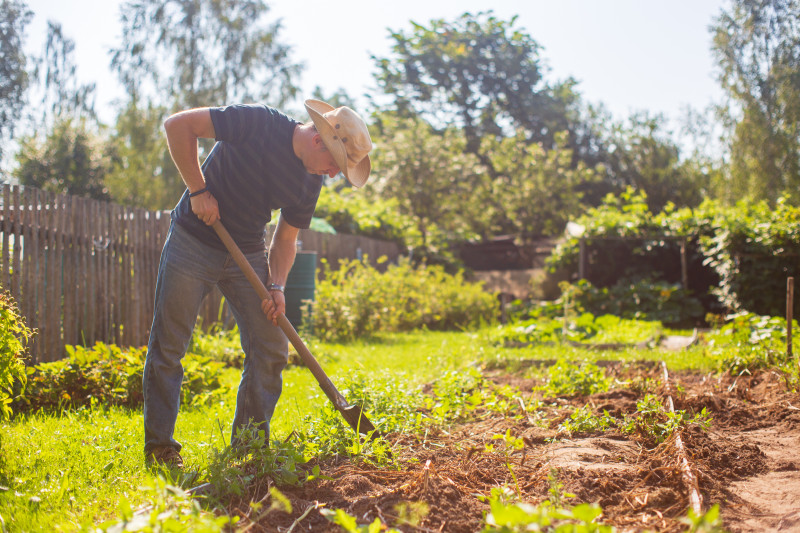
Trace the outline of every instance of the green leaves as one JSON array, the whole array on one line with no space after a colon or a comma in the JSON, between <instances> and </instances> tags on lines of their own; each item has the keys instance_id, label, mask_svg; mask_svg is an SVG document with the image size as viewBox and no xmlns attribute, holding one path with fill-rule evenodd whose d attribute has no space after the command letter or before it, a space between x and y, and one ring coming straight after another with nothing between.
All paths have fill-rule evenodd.
<instances>
[{"instance_id":1,"label":"green leaves","mask_svg":"<svg viewBox=\"0 0 800 533\"><path fill-rule=\"evenodd\" d=\"M31 412L42 410L57 411L104 405L140 406L143 400L142 373L146 351L145 347L124 350L115 345L107 345L98 341L91 349L80 346L66 346L68 358L49 363L41 363L29 369L28 384L26 391L14 404L16 409ZM184 369L184 379L181 391L181 404L186 405L201 405L209 403L226 391L220 380L223 364L208 357L189 354L183 361Z\"/></svg>"},{"instance_id":2,"label":"green leaves","mask_svg":"<svg viewBox=\"0 0 800 533\"><path fill-rule=\"evenodd\" d=\"M12 411L11 404L16 395L24 391L27 380L24 358L26 357L28 344L33 338L36 331L29 329L20 315L16 303L8 292L0 292L0 420L7 420L11 417Z\"/></svg>"},{"instance_id":3,"label":"green leaves","mask_svg":"<svg viewBox=\"0 0 800 533\"><path fill-rule=\"evenodd\" d=\"M397 265L390 265L382 272L363 261L342 262L338 270L332 271L323 263L324 275L317 285L312 317L314 334L326 341L339 340L350 341L381 332L398 332L421 328L444 330L468 328L496 320L498 302L494 295L485 291L482 285L466 282L462 273L449 274L439 265L413 267L409 261L401 260Z\"/></svg>"}]
</instances>

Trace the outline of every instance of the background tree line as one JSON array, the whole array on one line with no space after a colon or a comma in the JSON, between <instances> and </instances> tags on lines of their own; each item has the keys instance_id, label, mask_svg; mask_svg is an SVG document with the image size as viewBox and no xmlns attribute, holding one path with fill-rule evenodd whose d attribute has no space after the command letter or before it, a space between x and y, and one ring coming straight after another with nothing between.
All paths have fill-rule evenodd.
<instances>
[{"instance_id":1,"label":"background tree line","mask_svg":"<svg viewBox=\"0 0 800 533\"><path fill-rule=\"evenodd\" d=\"M630 189L644 194L654 214L667 206L694 207L709 198L731 203L744 199L774 203L781 197L796 203L800 197L800 0L730 0L711 26L719 82L728 96L725 102L687 117L683 137L670 130L665 118L638 112L618 122L599 104L586 103L575 80L549 80L539 44L512 19L502 20L487 12L406 25L389 33L393 45L387 57L374 57L376 91L366 109L376 145L373 183L355 196L342 181L329 183L321 198L317 213L339 230L393 239L413 250L416 257L449 262L456 244L510 234L522 242L562 232L566 222L601 204L604 196ZM110 51L110 66L125 89L114 124L101 124L94 110L95 87L77 82L73 41L51 20L42 55L27 58L22 50L31 13L23 0L0 0L0 146L16 140L16 153L0 152L0 156L20 183L154 209L170 209L184 188L168 156L161 125L167 115L183 108L256 100L282 108L311 95L342 105L352 101L344 91L299 95L297 86L304 67L291 59L291 48L282 43L280 23L269 21L269 5L261 0L130 0L121 6L122 38Z\"/></svg>"}]
</instances>

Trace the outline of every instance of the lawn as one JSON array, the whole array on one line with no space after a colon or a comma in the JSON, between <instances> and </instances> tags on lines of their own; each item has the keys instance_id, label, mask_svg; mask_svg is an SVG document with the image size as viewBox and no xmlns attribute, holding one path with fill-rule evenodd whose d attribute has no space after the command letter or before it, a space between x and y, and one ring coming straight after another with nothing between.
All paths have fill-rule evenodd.
<instances>
[{"instance_id":1,"label":"lawn","mask_svg":"<svg viewBox=\"0 0 800 533\"><path fill-rule=\"evenodd\" d=\"M634 376L628 362L663 361L672 372L695 376L712 375L726 353L703 342L675 352L653 345L647 348L623 346L613 350L598 350L572 344L543 343L511 348L498 343L496 326L477 331L392 334L347 344L312 342L309 347L345 397L354 402L363 391L351 390L345 384L364 381L373 389L396 395L398 403L424 394L450 394L451 398L440 397L425 408L409 404L407 411L395 406L395 418L409 417L409 429L406 433L401 422L392 422L394 459L355 472L346 468L366 468L357 460L342 462L342 457L311 462L321 468L321 483L347 485L346 479L370 479L371 472L399 471L410 477L390 489L403 492L421 479L416 469L425 456L414 455L429 445L453 453L469 453L458 461L469 460L477 446L506 454L499 471L514 474L510 461L513 431L525 436L527 447L539 441L536 432L548 428L547 446L572 436L562 428L592 428L588 434L603 437L610 416L595 409L595 419L587 406L613 405L619 398L597 389L553 402L539 392L553 386L546 369L554 361L618 361L615 367L604 365L602 380L615 390L627 390L658 379L659 369L650 364L648 377ZM224 392L207 405L182 408L175 437L184 444L183 454L187 465L183 473L173 475L148 469L143 462L141 410L93 405L73 411L21 416L2 427L2 444L9 481L0 494L0 510L4 531L91 531L107 522L114 522L138 508L164 498L162 475L169 484L190 488L208 480L208 468L228 442L239 370L226 366L221 380ZM308 432L309 420L319 425L327 400L306 368L290 365L284 373L284 392L272 423L272 442ZM421 413L433 420L438 409L462 414L439 419L443 424L429 426L420 442L413 435ZM472 523L488 511L464 485L462 495L468 509L476 508ZM457 390L448 378L481 374L487 375ZM308 496L302 487L285 489L296 504ZM217 510L242 515L242 502L223 505ZM214 350L223 351L219 344L234 342L232 338L205 339ZM499 416L504 422L490 430L480 425ZM453 502L439 502L442 509L451 507L459 513L467 512ZM463 472L460 466L447 476L441 474L437 479L454 479ZM370 418L380 425L383 413L370 413ZM565 480L581 485L587 481L565 475ZM326 480L331 471L340 472L338 481ZM622 422L625 406L615 406ZM354 499L365 487L355 488L350 494ZM545 472L543 483L557 484ZM291 520L299 520L297 507ZM430 500L430 494L413 496ZM464 437L453 440L459 430ZM525 418L525 427L517 426ZM245 493L244 508L249 504Z\"/></svg>"}]
</instances>

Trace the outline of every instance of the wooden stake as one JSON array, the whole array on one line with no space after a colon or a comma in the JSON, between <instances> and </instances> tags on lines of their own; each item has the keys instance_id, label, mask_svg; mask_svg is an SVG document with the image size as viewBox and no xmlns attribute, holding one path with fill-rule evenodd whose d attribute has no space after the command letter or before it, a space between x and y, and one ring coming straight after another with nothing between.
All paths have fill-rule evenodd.
<instances>
[{"instance_id":1,"label":"wooden stake","mask_svg":"<svg viewBox=\"0 0 800 533\"><path fill-rule=\"evenodd\" d=\"M788 277L787 280L786 314L787 328L787 354L790 359L793 355L792 344L792 333L793 311L793 303L794 281L794 277Z\"/></svg>"}]
</instances>

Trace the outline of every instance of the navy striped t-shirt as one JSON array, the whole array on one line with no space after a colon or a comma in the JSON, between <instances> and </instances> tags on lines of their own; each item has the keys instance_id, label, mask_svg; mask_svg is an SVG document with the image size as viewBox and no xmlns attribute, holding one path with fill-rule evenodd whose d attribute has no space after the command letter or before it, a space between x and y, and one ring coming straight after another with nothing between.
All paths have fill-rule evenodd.
<instances>
[{"instance_id":1,"label":"navy striped t-shirt","mask_svg":"<svg viewBox=\"0 0 800 533\"><path fill-rule=\"evenodd\" d=\"M321 190L322 177L308 173L292 148L292 136L297 122L277 110L264 105L233 105L210 109L217 142L202 165L207 186L218 202L221 221L244 253L255 252L265 249L266 224L270 221L272 209L281 209L282 218L292 226L303 229L308 228ZM192 212L187 189L172 214L174 220L203 242L218 249L226 249L215 233Z\"/></svg>"}]
</instances>

